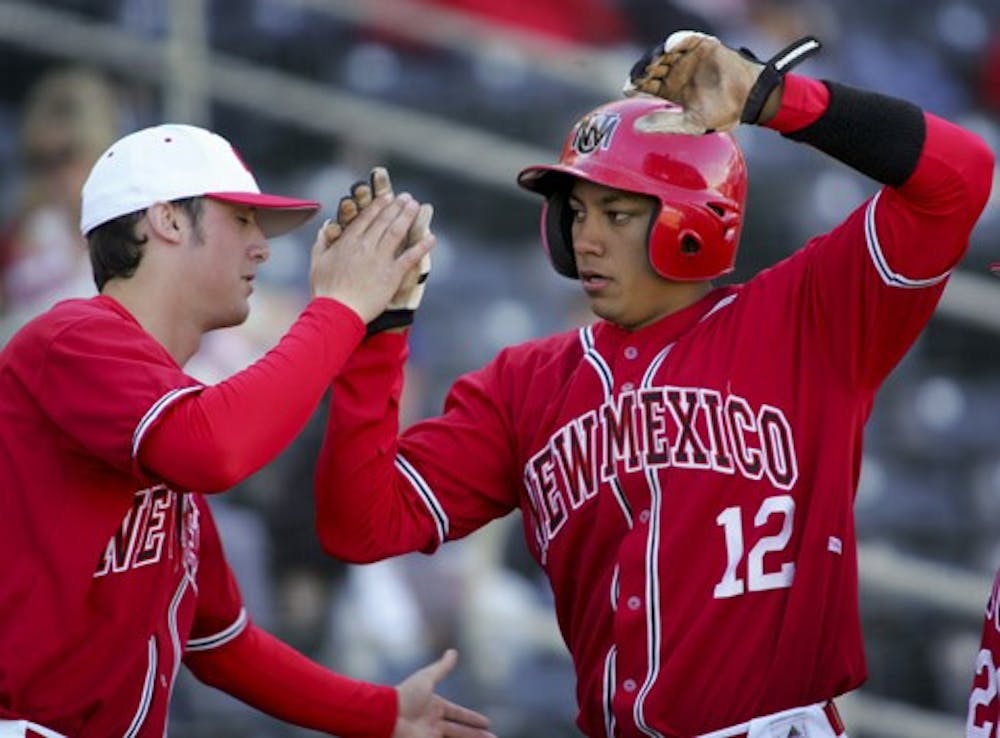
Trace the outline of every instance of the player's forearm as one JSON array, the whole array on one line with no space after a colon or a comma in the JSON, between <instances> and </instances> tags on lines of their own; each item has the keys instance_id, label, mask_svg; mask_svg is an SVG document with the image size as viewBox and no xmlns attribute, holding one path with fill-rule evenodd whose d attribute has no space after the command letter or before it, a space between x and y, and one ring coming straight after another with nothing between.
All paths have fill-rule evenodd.
<instances>
[{"instance_id":1,"label":"player's forearm","mask_svg":"<svg viewBox=\"0 0 1000 738\"><path fill-rule=\"evenodd\" d=\"M420 502L404 477L396 471L393 460L388 459L366 465L350 475L335 472L317 475L316 494L316 529L318 538L324 551L335 558L352 563L369 563L416 551L429 552L439 543L433 534L434 526L427 516L427 510Z\"/></svg>"},{"instance_id":2,"label":"player's forearm","mask_svg":"<svg viewBox=\"0 0 1000 738\"><path fill-rule=\"evenodd\" d=\"M962 199L969 198L968 208L974 221L988 197L992 177L993 155L983 141L973 134L922 110L914 104L889 96L791 74L785 77L778 113L765 124L791 139L807 143L880 182L903 190L909 198L924 195L927 200L946 201L959 193Z\"/></svg>"},{"instance_id":3,"label":"player's forearm","mask_svg":"<svg viewBox=\"0 0 1000 738\"><path fill-rule=\"evenodd\" d=\"M215 649L187 654L184 662L200 681L222 690L258 709L284 721L347 738L387 738L392 734L398 711L396 689L354 680L334 673L317 664L265 631L251 624L238 638Z\"/></svg>"},{"instance_id":4,"label":"player's forearm","mask_svg":"<svg viewBox=\"0 0 1000 738\"><path fill-rule=\"evenodd\" d=\"M364 346L352 356L344 370L334 382L327 428L316 469L315 487L317 533L323 547L331 555L353 562L368 562L424 548L427 544L426 510L420 507L395 465L399 426L398 416L403 380L402 368L408 353L405 337L385 332L366 340Z\"/></svg>"},{"instance_id":5,"label":"player's forearm","mask_svg":"<svg viewBox=\"0 0 1000 738\"><path fill-rule=\"evenodd\" d=\"M884 191L878 206L876 226L879 243L889 262L910 278L934 278L949 271L964 254L971 231L988 198L993 177L993 155L979 137L951 123L894 98L823 83L794 75L787 75L779 112L767 125L789 137L810 144L893 188Z\"/></svg>"},{"instance_id":6,"label":"player's forearm","mask_svg":"<svg viewBox=\"0 0 1000 738\"><path fill-rule=\"evenodd\" d=\"M305 425L332 380L364 336L365 327L355 313L335 301L320 298L313 301L277 345L255 364L222 382L177 401L154 428L150 430L139 449L139 459L144 470L181 488L210 492L226 490L274 459Z\"/></svg>"}]
</instances>

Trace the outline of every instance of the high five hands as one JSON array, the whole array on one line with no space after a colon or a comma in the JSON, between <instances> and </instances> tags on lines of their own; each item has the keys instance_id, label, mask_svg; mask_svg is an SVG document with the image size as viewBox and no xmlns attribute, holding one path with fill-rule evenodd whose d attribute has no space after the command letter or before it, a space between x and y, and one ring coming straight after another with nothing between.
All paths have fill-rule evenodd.
<instances>
[{"instance_id":1,"label":"high five hands","mask_svg":"<svg viewBox=\"0 0 1000 738\"><path fill-rule=\"evenodd\" d=\"M408 265L392 295L376 315L366 318L368 335L389 329L399 329L411 324L416 310L420 304L431 268L431 262L428 244L433 245L435 238L430 229L433 207L427 203L419 204L407 193L395 196L387 169L380 167L371 169L368 181L357 182L352 186L350 195L341 199L335 221L328 221L321 230L320 238L332 244L343 238L357 237L359 228L366 237L369 229L382 217L391 217L392 204L402 203L403 210L393 221L387 248L392 248L396 263ZM389 208L391 214L384 216L379 210ZM379 235L377 229L372 237ZM405 228L400 236L400 229Z\"/></svg>"},{"instance_id":2,"label":"high five hands","mask_svg":"<svg viewBox=\"0 0 1000 738\"><path fill-rule=\"evenodd\" d=\"M333 297L356 311L372 332L372 323L389 310L408 311L409 322L395 322L396 326L409 324L423 291L423 283L430 268L429 253L436 240L430 230L431 206L419 203L406 193L395 195L385 169L372 169L371 182L355 184L350 197L341 198L336 220L329 220L320 228L313 246L310 279L314 296Z\"/></svg>"}]
</instances>

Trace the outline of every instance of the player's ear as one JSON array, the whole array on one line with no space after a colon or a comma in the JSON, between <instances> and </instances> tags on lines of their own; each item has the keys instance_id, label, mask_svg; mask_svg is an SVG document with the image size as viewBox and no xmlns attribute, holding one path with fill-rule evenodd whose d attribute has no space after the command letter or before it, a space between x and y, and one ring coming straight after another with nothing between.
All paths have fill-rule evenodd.
<instances>
[{"instance_id":1,"label":"player's ear","mask_svg":"<svg viewBox=\"0 0 1000 738\"><path fill-rule=\"evenodd\" d=\"M182 222L176 207L168 202L157 202L147 208L145 220L150 233L158 238L172 243L180 241L182 236Z\"/></svg>"}]
</instances>

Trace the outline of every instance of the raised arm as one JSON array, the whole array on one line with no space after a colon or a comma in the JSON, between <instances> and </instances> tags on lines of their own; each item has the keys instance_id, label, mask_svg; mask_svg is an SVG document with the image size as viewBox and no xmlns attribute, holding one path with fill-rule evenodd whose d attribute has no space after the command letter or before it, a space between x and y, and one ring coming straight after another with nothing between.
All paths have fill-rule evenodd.
<instances>
[{"instance_id":1,"label":"raised arm","mask_svg":"<svg viewBox=\"0 0 1000 738\"><path fill-rule=\"evenodd\" d=\"M142 469L181 488L223 492L273 459L306 424L330 382L365 335L365 324L381 313L403 279L434 244L429 239L398 255L398 249L415 217L419 205L408 196L380 198L341 234L336 224L321 227L313 248L311 277L315 298L277 346L253 366L214 386L164 398L163 408L154 408L137 430L134 446ZM336 237L330 238L329 229L337 228Z\"/></svg>"},{"instance_id":2,"label":"raised arm","mask_svg":"<svg viewBox=\"0 0 1000 738\"><path fill-rule=\"evenodd\" d=\"M878 385L912 343L933 312L950 272L965 253L973 226L985 206L992 184L994 156L978 136L899 98L787 73L789 68L819 47L814 39L802 39L763 64L750 54L729 49L716 38L693 32L679 32L644 57L633 69L625 88L628 95L643 92L664 97L682 106L646 122L646 130L697 133L714 128L731 128L741 123L766 125L792 140L810 145L884 185L876 195L847 216L837 228L814 239L778 269L763 277L772 287L769 292L800 308L783 312L774 329L780 333L798 332L804 350L826 354L848 385L866 391Z\"/></svg>"}]
</instances>

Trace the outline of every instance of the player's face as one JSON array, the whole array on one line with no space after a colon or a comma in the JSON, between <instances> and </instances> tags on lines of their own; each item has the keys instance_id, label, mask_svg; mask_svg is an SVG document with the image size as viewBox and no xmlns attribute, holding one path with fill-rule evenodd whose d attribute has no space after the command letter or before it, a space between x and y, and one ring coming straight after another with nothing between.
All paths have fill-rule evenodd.
<instances>
[{"instance_id":1,"label":"player's face","mask_svg":"<svg viewBox=\"0 0 1000 738\"><path fill-rule=\"evenodd\" d=\"M198 311L197 319L204 330L238 325L246 319L249 313L249 299L258 267L270 256L268 243L257 223L254 209L217 201L206 198L198 225L187 245L192 287L190 298L190 308Z\"/></svg>"},{"instance_id":2,"label":"player's face","mask_svg":"<svg viewBox=\"0 0 1000 738\"><path fill-rule=\"evenodd\" d=\"M640 328L690 303L687 294L692 287L664 279L653 270L647 254L647 241L650 224L659 204L653 198L577 179L570 194L569 203L573 216L572 232L574 252L582 286L589 300L592 311L600 317L629 329Z\"/></svg>"}]
</instances>

